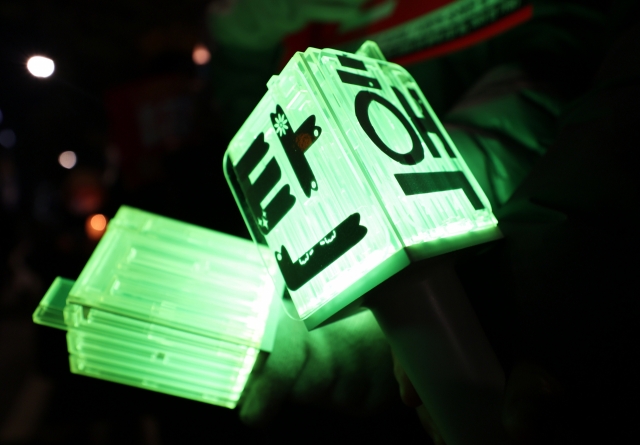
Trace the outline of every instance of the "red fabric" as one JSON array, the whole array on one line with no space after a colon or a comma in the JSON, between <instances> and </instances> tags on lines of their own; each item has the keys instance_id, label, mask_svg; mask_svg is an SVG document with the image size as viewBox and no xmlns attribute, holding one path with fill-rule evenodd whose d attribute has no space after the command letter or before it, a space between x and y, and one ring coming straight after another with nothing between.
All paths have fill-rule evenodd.
<instances>
[{"instance_id":1,"label":"red fabric","mask_svg":"<svg viewBox=\"0 0 640 445\"><path fill-rule=\"evenodd\" d=\"M530 19L533 14L533 8L530 4L524 7L483 28L481 28L471 33L451 41L418 52L393 59L392 62L405 66L445 54L464 49L508 30Z\"/></svg>"},{"instance_id":2,"label":"red fabric","mask_svg":"<svg viewBox=\"0 0 640 445\"><path fill-rule=\"evenodd\" d=\"M419 17L453 2L455 0L432 0L426 1L404 0L399 0L392 14L381 20L343 34L336 33L338 25L325 26L321 31L319 37L324 47L332 47L338 44L344 43L395 27L398 25ZM363 9L371 8L382 2L370 2Z\"/></svg>"},{"instance_id":3,"label":"red fabric","mask_svg":"<svg viewBox=\"0 0 640 445\"><path fill-rule=\"evenodd\" d=\"M281 69L297 51L305 51L308 47L329 48L391 28L426 14L452 2L454 0L434 0L426 2L405 1L399 0L392 15L370 25L342 34L337 33L339 25L335 24L326 25L320 24L312 24L299 32L286 37L284 45L285 49L282 59ZM436 46L392 59L392 61L401 65L407 65L460 50L488 39L519 25L532 17L534 8L530 5L526 5L512 13L488 25L463 36ZM384 1L383 0L369 2L364 8L373 8Z\"/></svg>"}]
</instances>

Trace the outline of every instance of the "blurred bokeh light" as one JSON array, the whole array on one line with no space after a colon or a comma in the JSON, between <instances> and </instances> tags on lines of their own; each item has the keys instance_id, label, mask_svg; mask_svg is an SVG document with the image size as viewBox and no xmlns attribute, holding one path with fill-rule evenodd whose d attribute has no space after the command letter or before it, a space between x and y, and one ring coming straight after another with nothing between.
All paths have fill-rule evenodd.
<instances>
[{"instance_id":1,"label":"blurred bokeh light","mask_svg":"<svg viewBox=\"0 0 640 445\"><path fill-rule=\"evenodd\" d=\"M192 58L194 63L198 65L205 65L210 61L211 55L208 49L205 45L201 44L197 44L193 49Z\"/></svg>"},{"instance_id":2,"label":"blurred bokeh light","mask_svg":"<svg viewBox=\"0 0 640 445\"><path fill-rule=\"evenodd\" d=\"M76 165L77 159L75 152L71 151L65 151L60 154L58 158L59 164L63 167L67 169L71 169L72 168Z\"/></svg>"},{"instance_id":3,"label":"blurred bokeh light","mask_svg":"<svg viewBox=\"0 0 640 445\"><path fill-rule=\"evenodd\" d=\"M27 68L30 73L35 77L46 78L52 75L55 69L55 65L53 61L49 58L42 56L32 56L27 62Z\"/></svg>"},{"instance_id":4,"label":"blurred bokeh light","mask_svg":"<svg viewBox=\"0 0 640 445\"><path fill-rule=\"evenodd\" d=\"M85 230L88 237L92 240L97 240L101 238L105 231L107 226L107 220L105 216L101 214L95 214L89 216L86 221L85 226Z\"/></svg>"},{"instance_id":5,"label":"blurred bokeh light","mask_svg":"<svg viewBox=\"0 0 640 445\"><path fill-rule=\"evenodd\" d=\"M14 131L10 129L2 129L4 130L0 130L0 145L1 145L6 148L12 148L15 144L16 140L16 136Z\"/></svg>"}]
</instances>

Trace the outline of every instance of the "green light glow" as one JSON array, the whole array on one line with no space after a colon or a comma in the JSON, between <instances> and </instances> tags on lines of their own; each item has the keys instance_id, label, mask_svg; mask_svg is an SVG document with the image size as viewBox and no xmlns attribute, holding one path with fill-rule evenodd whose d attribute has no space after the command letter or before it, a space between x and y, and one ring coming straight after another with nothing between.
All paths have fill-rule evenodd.
<instances>
[{"instance_id":1,"label":"green light glow","mask_svg":"<svg viewBox=\"0 0 640 445\"><path fill-rule=\"evenodd\" d=\"M72 372L232 408L236 405L260 349L271 350L278 311L278 296L282 294L283 284L275 285L254 246L248 241L127 207L122 206L76 282L57 278L34 313L34 322L67 330L67 342Z\"/></svg>"},{"instance_id":2,"label":"green light glow","mask_svg":"<svg viewBox=\"0 0 640 445\"><path fill-rule=\"evenodd\" d=\"M48 290L33 314L33 321L39 324L59 329L66 330L67 326L64 322L63 312L66 304L66 299L75 281L57 277Z\"/></svg>"},{"instance_id":3,"label":"green light glow","mask_svg":"<svg viewBox=\"0 0 640 445\"><path fill-rule=\"evenodd\" d=\"M401 66L382 60L376 44L368 41L356 55L328 49L311 49L293 56L280 75L270 78L267 93L231 142L226 154L226 174L235 176L230 183L256 240L263 240L270 248L264 259L268 264L276 257L280 271L273 278L284 277L299 314L311 329L414 261L480 243L500 236L488 201L412 77Z\"/></svg>"}]
</instances>

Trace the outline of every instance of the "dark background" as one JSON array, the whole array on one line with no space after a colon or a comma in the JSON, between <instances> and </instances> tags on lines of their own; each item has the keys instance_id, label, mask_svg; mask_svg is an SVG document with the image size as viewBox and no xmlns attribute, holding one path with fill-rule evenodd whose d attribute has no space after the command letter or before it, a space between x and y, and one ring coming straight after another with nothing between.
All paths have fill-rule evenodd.
<instances>
[{"instance_id":1,"label":"dark background","mask_svg":"<svg viewBox=\"0 0 640 445\"><path fill-rule=\"evenodd\" d=\"M195 66L191 55L195 44L208 42L205 25L206 1L55 0L3 0L0 4L0 131L11 129L16 137L14 146L0 148L0 443L136 443L153 444L246 441L319 443L329 441L428 442L412 411L398 404L373 417L361 419L309 407L287 406L269 429L257 431L243 427L234 411L152 392L70 374L64 332L32 324L31 315L55 276L76 278L96 245L85 229L87 218L98 212L111 219L122 203L244 237L247 232L222 175L221 162L228 140L209 80L215 65ZM28 57L38 54L53 58L57 69L51 78L37 79L25 69ZM75 167L68 170L58 164L58 154L71 149L79 157Z\"/></svg>"}]
</instances>

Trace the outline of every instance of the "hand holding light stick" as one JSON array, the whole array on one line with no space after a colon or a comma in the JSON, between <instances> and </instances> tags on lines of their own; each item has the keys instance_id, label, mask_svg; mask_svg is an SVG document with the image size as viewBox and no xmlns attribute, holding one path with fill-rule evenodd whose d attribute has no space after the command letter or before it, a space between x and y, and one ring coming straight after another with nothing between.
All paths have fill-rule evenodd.
<instances>
[{"instance_id":1,"label":"hand holding light stick","mask_svg":"<svg viewBox=\"0 0 640 445\"><path fill-rule=\"evenodd\" d=\"M450 254L440 258L426 260L399 274L379 286L367 296L365 303L372 311L391 345L395 355L415 388L428 412L446 442L477 444L501 443L502 437L501 410L505 383L504 374L492 349L486 338L453 268L453 258Z\"/></svg>"},{"instance_id":2,"label":"hand holding light stick","mask_svg":"<svg viewBox=\"0 0 640 445\"><path fill-rule=\"evenodd\" d=\"M505 378L445 254L501 237L487 200L410 75L399 66L386 62L375 44L367 41L356 55L314 48L295 55L280 75L269 80L269 90L233 140L225 156L224 169L254 239L263 245L259 250L265 265L257 273L252 256L239 280L270 274L277 286L259 284L253 293L215 278L212 260L228 267L230 255L245 255L245 249L222 235L125 208L120 218L116 217L76 283L56 280L33 317L38 322L67 330L71 367L75 372L231 407L235 405L259 349L268 344L268 322L280 279L284 279L300 316L309 330L357 311L364 304L370 307L448 445L504 443L498 414Z\"/></svg>"},{"instance_id":3,"label":"hand holding light stick","mask_svg":"<svg viewBox=\"0 0 640 445\"><path fill-rule=\"evenodd\" d=\"M503 442L498 409L505 381L501 368L450 265L433 258L501 237L489 203L411 76L402 68L385 60L374 42L366 42L355 55L328 49L297 53L280 74L269 81L267 93L231 142L225 157L224 170L255 241L269 247L265 262L275 258L299 314L310 330L357 310L363 303L371 308L448 445L499 444Z\"/></svg>"}]
</instances>

